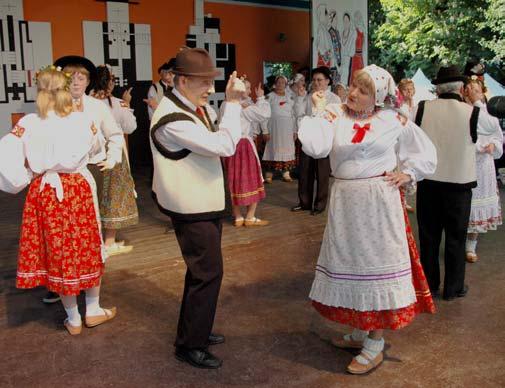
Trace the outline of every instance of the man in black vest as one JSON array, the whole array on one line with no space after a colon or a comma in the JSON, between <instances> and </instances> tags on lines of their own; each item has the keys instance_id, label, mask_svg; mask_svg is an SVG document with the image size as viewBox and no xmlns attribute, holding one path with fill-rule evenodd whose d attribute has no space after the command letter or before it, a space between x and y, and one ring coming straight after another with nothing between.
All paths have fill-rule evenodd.
<instances>
[{"instance_id":1,"label":"man in black vest","mask_svg":"<svg viewBox=\"0 0 505 388\"><path fill-rule=\"evenodd\" d=\"M224 343L224 336L213 334L212 330L223 273L223 267L221 249L222 217L231 214L225 197L225 181L220 157L232 155L241 136L240 119L241 108L239 102L244 86L234 72L227 85L224 112L218 129L214 125L216 115L208 103L208 98L213 90L214 79L220 72L216 70L209 54L204 49L185 49L177 55L173 71L175 75L175 85L173 90L166 93L153 116L151 128L151 146L154 164L153 193L161 211L170 216L187 269L175 344L177 359L199 368L215 369L222 365L222 361L208 351L208 346Z\"/></svg>"},{"instance_id":2,"label":"man in black vest","mask_svg":"<svg viewBox=\"0 0 505 388\"><path fill-rule=\"evenodd\" d=\"M417 216L419 232L421 260L432 294L437 295L439 291L440 281L439 254L442 232L445 231L445 270L443 292L443 298L449 300L466 296L469 287L465 283L465 245L471 207L472 189L476 184L475 144L478 134L491 135L493 128L488 115L480 114L479 108L474 108L462 100L465 78L455 65L441 68L433 82L437 87L438 99L431 101L422 101L413 113L416 123L425 131L436 148L438 161L435 173L417 184Z\"/></svg>"}]
</instances>

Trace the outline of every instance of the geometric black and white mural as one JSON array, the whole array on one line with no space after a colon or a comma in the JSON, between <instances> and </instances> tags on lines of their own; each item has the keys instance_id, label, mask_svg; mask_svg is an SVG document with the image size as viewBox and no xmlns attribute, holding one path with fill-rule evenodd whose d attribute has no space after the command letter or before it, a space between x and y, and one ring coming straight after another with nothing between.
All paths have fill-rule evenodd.
<instances>
[{"instance_id":1,"label":"geometric black and white mural","mask_svg":"<svg viewBox=\"0 0 505 388\"><path fill-rule=\"evenodd\" d=\"M204 15L204 0L195 0L195 24L190 27L189 32L186 36L186 46L193 48L197 47L206 49L214 60L215 66L221 71L221 75L216 78L215 83L215 93L209 97L209 104L218 110L220 104L224 99L227 80L236 67L235 44L221 43L220 38L220 19Z\"/></svg>"},{"instance_id":2,"label":"geometric black and white mural","mask_svg":"<svg viewBox=\"0 0 505 388\"><path fill-rule=\"evenodd\" d=\"M111 65L116 79L116 84L120 87L127 87L132 86L138 81L152 82L151 34L150 25L129 23L129 2L107 0L106 4L107 8L107 21L100 22L94 21L83 21L84 55L96 65L107 64Z\"/></svg>"},{"instance_id":3,"label":"geometric black and white mural","mask_svg":"<svg viewBox=\"0 0 505 388\"><path fill-rule=\"evenodd\" d=\"M2 125L0 132L0 136L10 131L11 124L13 115L17 113L31 113L35 111L36 86L34 82L34 77L37 70L52 63L51 25L47 22L35 22L23 20L23 0L0 0L0 88L0 118Z\"/></svg>"}]
</instances>

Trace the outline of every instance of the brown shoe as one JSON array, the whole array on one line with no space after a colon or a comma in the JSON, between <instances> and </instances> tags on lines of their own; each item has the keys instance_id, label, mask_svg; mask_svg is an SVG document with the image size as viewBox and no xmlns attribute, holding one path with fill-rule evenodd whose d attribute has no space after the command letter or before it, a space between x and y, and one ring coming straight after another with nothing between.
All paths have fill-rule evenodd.
<instances>
[{"instance_id":1,"label":"brown shoe","mask_svg":"<svg viewBox=\"0 0 505 388\"><path fill-rule=\"evenodd\" d=\"M116 315L117 311L116 307L113 307L109 309L103 309L105 313L103 315L93 316L86 316L85 319L85 325L89 328L97 326L102 324L108 321L113 319Z\"/></svg>"},{"instance_id":2,"label":"brown shoe","mask_svg":"<svg viewBox=\"0 0 505 388\"><path fill-rule=\"evenodd\" d=\"M73 335L78 335L81 333L82 329L82 325L78 326L74 326L69 323L68 318L64 320L64 326L69 333L70 335L75 336Z\"/></svg>"},{"instance_id":3,"label":"brown shoe","mask_svg":"<svg viewBox=\"0 0 505 388\"><path fill-rule=\"evenodd\" d=\"M474 263L478 261L478 256L473 252L466 252L466 261L469 263Z\"/></svg>"},{"instance_id":4,"label":"brown shoe","mask_svg":"<svg viewBox=\"0 0 505 388\"><path fill-rule=\"evenodd\" d=\"M362 349L363 347L363 341L358 341L354 340L349 334L349 339L346 339L347 335L346 336L336 337L331 338L330 341L332 344L338 348L345 349Z\"/></svg>"},{"instance_id":5,"label":"brown shoe","mask_svg":"<svg viewBox=\"0 0 505 388\"><path fill-rule=\"evenodd\" d=\"M366 354L362 353L361 352L360 356L368 360L368 364L361 364L354 358L348 366L347 371L352 374L358 374L356 375L364 374L376 368L382 363L383 359L383 352L380 352L373 360L369 358Z\"/></svg>"},{"instance_id":6,"label":"brown shoe","mask_svg":"<svg viewBox=\"0 0 505 388\"><path fill-rule=\"evenodd\" d=\"M244 226L244 219L235 219L233 222L233 226L237 227L241 227Z\"/></svg>"},{"instance_id":7,"label":"brown shoe","mask_svg":"<svg viewBox=\"0 0 505 388\"><path fill-rule=\"evenodd\" d=\"M260 219L255 217L256 218L250 219L252 220L245 219L244 224L244 226L248 227L257 226L265 226L269 224L269 221L263 220Z\"/></svg>"}]
</instances>

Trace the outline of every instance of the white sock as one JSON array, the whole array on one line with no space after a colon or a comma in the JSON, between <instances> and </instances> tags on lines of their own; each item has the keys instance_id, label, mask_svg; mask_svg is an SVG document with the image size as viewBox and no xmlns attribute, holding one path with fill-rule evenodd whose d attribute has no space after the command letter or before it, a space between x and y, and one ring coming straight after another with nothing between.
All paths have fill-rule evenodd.
<instances>
[{"instance_id":1,"label":"white sock","mask_svg":"<svg viewBox=\"0 0 505 388\"><path fill-rule=\"evenodd\" d=\"M81 326L82 324L82 319L77 306L76 306L69 308L65 308L68 318L68 322L73 326Z\"/></svg>"},{"instance_id":2,"label":"white sock","mask_svg":"<svg viewBox=\"0 0 505 388\"><path fill-rule=\"evenodd\" d=\"M358 329L355 328L351 334L351 338L355 341L364 341L366 337L367 337L369 332L367 331L362 330Z\"/></svg>"},{"instance_id":3,"label":"white sock","mask_svg":"<svg viewBox=\"0 0 505 388\"><path fill-rule=\"evenodd\" d=\"M69 324L73 326L82 326L82 319L80 314L78 308L75 296L67 296L61 295L61 300L65 310L67 314Z\"/></svg>"},{"instance_id":4,"label":"white sock","mask_svg":"<svg viewBox=\"0 0 505 388\"><path fill-rule=\"evenodd\" d=\"M363 343L363 348L361 352L373 360L378 356L378 354L382 352L384 348L384 339L376 340L369 338L371 337L366 337ZM356 359L359 363L364 365L368 365L369 361L364 357L361 354L356 357Z\"/></svg>"},{"instance_id":5,"label":"white sock","mask_svg":"<svg viewBox=\"0 0 505 388\"><path fill-rule=\"evenodd\" d=\"M85 298L86 302L86 316L95 316L102 315L104 314L104 310L100 307L99 302L99 296L88 296L87 294Z\"/></svg>"},{"instance_id":6,"label":"white sock","mask_svg":"<svg viewBox=\"0 0 505 388\"><path fill-rule=\"evenodd\" d=\"M477 240L473 240L467 239L466 242L466 252L470 252L475 253L477 244Z\"/></svg>"}]
</instances>

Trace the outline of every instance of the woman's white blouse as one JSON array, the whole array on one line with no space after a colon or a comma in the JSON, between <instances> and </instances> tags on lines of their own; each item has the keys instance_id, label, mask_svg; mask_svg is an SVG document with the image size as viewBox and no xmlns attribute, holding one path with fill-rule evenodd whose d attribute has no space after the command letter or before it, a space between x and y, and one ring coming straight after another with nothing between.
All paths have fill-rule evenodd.
<instances>
[{"instance_id":1,"label":"woman's white blouse","mask_svg":"<svg viewBox=\"0 0 505 388\"><path fill-rule=\"evenodd\" d=\"M323 113L315 117L306 116L301 121L298 135L304 152L308 155L315 158L323 158L329 155L332 174L335 178L348 179L368 178L381 175L386 172L394 171L398 165L401 172L409 174L415 182L421 180L435 171L437 161L436 150L433 144L423 131L417 125L401 116L393 110L382 110L367 120L356 120L346 115L342 109L343 105L339 104L330 104ZM353 125L363 126L367 123L371 124L361 143L352 143L352 139L356 133Z\"/></svg>"},{"instance_id":2,"label":"woman's white blouse","mask_svg":"<svg viewBox=\"0 0 505 388\"><path fill-rule=\"evenodd\" d=\"M113 96L111 96L111 100L112 106L109 105L109 101L106 99L101 100L111 111L114 118L117 124L123 132L123 133L128 135L133 133L137 128L137 121L132 109L130 109L128 104L123 100Z\"/></svg>"},{"instance_id":3,"label":"woman's white blouse","mask_svg":"<svg viewBox=\"0 0 505 388\"><path fill-rule=\"evenodd\" d=\"M504 138L502 129L497 118L492 116L488 113L486 104L479 101L473 105L480 108L479 117L484 116L488 119L489 127L494 129L491 135L483 135L479 134L478 139L476 143L476 148L479 153L485 152L485 147L490 144L494 144L494 150L492 156L495 159L499 159L503 154L503 144Z\"/></svg>"},{"instance_id":4,"label":"woman's white blouse","mask_svg":"<svg viewBox=\"0 0 505 388\"><path fill-rule=\"evenodd\" d=\"M280 117L295 118L295 114L294 107L295 103L294 98L290 93L286 93L282 97L274 92L268 93L267 100L269 101L271 108L271 118L274 119Z\"/></svg>"},{"instance_id":5,"label":"woman's white blouse","mask_svg":"<svg viewBox=\"0 0 505 388\"><path fill-rule=\"evenodd\" d=\"M17 193L26 187L31 181L33 174L45 174L47 183L56 188L59 199L64 193L58 193L58 172L73 173L85 168L90 158L100 152L103 146L97 133L98 129L94 126L92 118L84 112L75 112L65 117L59 117L54 112L50 112L45 120L34 114L30 114L22 118L9 134L0 139L0 190L12 193Z\"/></svg>"},{"instance_id":6,"label":"woman's white blouse","mask_svg":"<svg viewBox=\"0 0 505 388\"><path fill-rule=\"evenodd\" d=\"M242 135L242 138L247 138L252 140L257 133L256 131L259 124L270 118L271 114L271 108L269 102L263 97L259 97L255 103L249 98L241 102L242 107L240 119ZM224 109L227 103L223 102L220 109L220 117L223 117Z\"/></svg>"}]
</instances>

